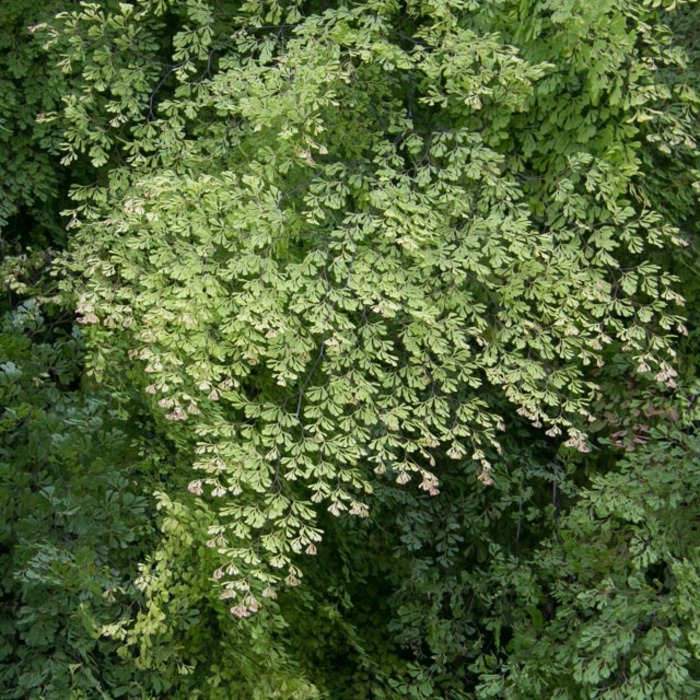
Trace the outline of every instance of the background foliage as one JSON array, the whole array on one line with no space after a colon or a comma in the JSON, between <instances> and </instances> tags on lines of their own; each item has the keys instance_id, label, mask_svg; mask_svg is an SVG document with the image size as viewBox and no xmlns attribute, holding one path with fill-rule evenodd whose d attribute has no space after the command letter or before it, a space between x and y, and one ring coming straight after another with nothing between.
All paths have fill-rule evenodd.
<instances>
[{"instance_id":1,"label":"background foliage","mask_svg":"<svg viewBox=\"0 0 700 700\"><path fill-rule=\"evenodd\" d=\"M1 609L0 684L3 696L21 698L693 698L699 693L696 390L699 18L695 3L652 0L280 2L194 0L43 4L14 0L0 34L4 104L0 113L0 220L5 292L0 348Z\"/></svg>"}]
</instances>

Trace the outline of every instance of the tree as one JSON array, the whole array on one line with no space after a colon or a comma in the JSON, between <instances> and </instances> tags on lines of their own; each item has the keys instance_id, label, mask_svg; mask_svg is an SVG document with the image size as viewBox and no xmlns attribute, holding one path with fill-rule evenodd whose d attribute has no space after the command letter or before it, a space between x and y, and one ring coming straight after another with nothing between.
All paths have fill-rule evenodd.
<instances>
[{"instance_id":1,"label":"tree","mask_svg":"<svg viewBox=\"0 0 700 700\"><path fill-rule=\"evenodd\" d=\"M427 493L438 494L437 462L449 458L479 462L481 483L488 485L503 423L496 405L480 398L489 386L539 428L582 451L609 357L623 358L624 370L673 384L671 332L683 330L671 277L648 258L648 250L678 243L680 234L643 193L647 149L696 154L688 124L671 113L658 118L670 96L651 59L672 71L684 61L659 8L627 2L563 6L544 23L545 6L478 5L470 12L448 3L375 2L324 10L300 3L219 5L148 2L105 9L90 5L63 16L53 40L66 42L62 64L80 87L66 98L67 161L85 149L105 172L100 185L74 189L76 233L65 265L74 272L81 320L88 329L95 372L128 367L128 381L140 383L180 444L198 455L191 490L221 499L219 523L211 528L211 543L222 555L221 577L237 601L232 610L244 616L283 578L294 586L301 576L296 554L317 550L316 506L364 516L376 473L406 482L415 477ZM691 89L677 84L672 92L688 115L697 108ZM604 40L591 30L609 27Z\"/></svg>"},{"instance_id":2,"label":"tree","mask_svg":"<svg viewBox=\"0 0 700 700\"><path fill-rule=\"evenodd\" d=\"M504 570L504 578L511 578L517 594L515 607L520 613L502 674L486 678L478 697L518 698L541 697L572 698L601 698L696 697L700 688L698 622L698 535L697 526L698 438L690 417L695 415L696 388L689 404L684 405L686 418L680 423L674 409L667 420L653 431L649 444L629 452L616 472L597 476L562 523L556 537L532 558L532 578L520 577L520 585ZM537 607L549 598L553 602L551 613L543 618Z\"/></svg>"},{"instance_id":3,"label":"tree","mask_svg":"<svg viewBox=\"0 0 700 700\"><path fill-rule=\"evenodd\" d=\"M147 507L136 477L143 478L147 465L137 457L123 423L111 408L109 396L101 390L83 391L74 386L81 366L81 340L49 326L34 303L25 302L3 317L0 332L0 549L0 688L3 698L86 698L133 683L132 670L117 657L115 641L102 639L95 632L102 625L124 614L134 599L133 579L139 557L147 551L151 530Z\"/></svg>"},{"instance_id":4,"label":"tree","mask_svg":"<svg viewBox=\"0 0 700 700\"><path fill-rule=\"evenodd\" d=\"M44 40L49 97L20 156L60 143L62 156L26 182L52 177L52 197L62 200L61 181L72 185L66 236L45 237L23 194L3 200L13 216L3 269L11 289L0 343L5 381L3 433L6 484L27 491L7 519L4 629L9 629L2 683L17 696L167 698L419 698L692 696L699 678L692 587L699 573L694 547L694 427L698 190L698 16L693 3L652 0L537 0L372 2L143 0L131 3L57 3L55 20L17 3L33 32L22 36L30 58ZM34 490L36 471L65 482L48 504ZM80 559L91 551L108 573L91 588ZM3 117L28 126L39 106L10 111ZM19 405L36 416L34 432L14 418ZM12 89L38 95L37 85L12 77ZM47 451L35 468L27 445L34 440ZM47 594L58 597L58 626ZM690 300L686 322L681 289Z\"/></svg>"},{"instance_id":5,"label":"tree","mask_svg":"<svg viewBox=\"0 0 700 700\"><path fill-rule=\"evenodd\" d=\"M42 49L42 42L27 31L27 24L53 16L64 4L60 2L48 2L38 9L36 3L25 0L14 0L4 8L3 25L0 35L0 52L3 56L3 65L0 71L0 86L4 101L0 109L0 176L4 185L0 194L0 222L2 253L18 239L26 246L32 241L35 247L62 235L62 227L56 220L55 211L60 192L61 176L57 163L60 135L50 123L37 121L37 116L58 108L64 85L62 73L54 61L46 61ZM31 237L28 231L35 223L36 227Z\"/></svg>"}]
</instances>

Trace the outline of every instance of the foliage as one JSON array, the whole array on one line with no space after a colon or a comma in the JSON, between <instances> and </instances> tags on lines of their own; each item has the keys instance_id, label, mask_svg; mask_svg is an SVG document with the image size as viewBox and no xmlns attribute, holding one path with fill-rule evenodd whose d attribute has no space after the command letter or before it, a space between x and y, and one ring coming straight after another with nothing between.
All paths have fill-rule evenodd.
<instances>
[{"instance_id":1,"label":"foliage","mask_svg":"<svg viewBox=\"0 0 700 700\"><path fill-rule=\"evenodd\" d=\"M221 604L219 590L213 586L210 571L216 564L216 556L203 542L211 514L200 508L193 509L159 494L158 508L165 512L161 527L163 536L157 551L142 564L136 584L145 594L145 604L131 623L105 627L105 633L126 641L120 653L134 659L137 667L148 670L155 697L182 698L212 698L249 697L254 699L283 698L310 700L319 696L312 683L305 678L293 648L284 641L283 632L287 626L284 617L274 605L261 611L249 625L245 622L233 623L227 608ZM213 578L219 578L221 573L216 571Z\"/></svg>"},{"instance_id":2,"label":"foliage","mask_svg":"<svg viewBox=\"0 0 700 700\"><path fill-rule=\"evenodd\" d=\"M653 430L650 443L627 454L616 472L596 476L571 512L562 521L557 536L532 558L530 580L516 588L515 609L525 612L516 623L507 659L498 674L485 678L479 697L518 698L648 698L655 697L694 698L700 690L700 659L698 577L700 573L699 543L697 523L700 505L697 495L700 443L690 416L698 414L686 404L687 418L680 424L668 421ZM545 615L532 608L549 599L552 607ZM692 393L691 405L695 403L697 386Z\"/></svg>"},{"instance_id":3,"label":"foliage","mask_svg":"<svg viewBox=\"0 0 700 700\"><path fill-rule=\"evenodd\" d=\"M36 4L13 0L0 46L10 57L0 76L9 98L0 115L0 165L9 173L0 206L4 284L10 289L0 337L0 442L2 595L0 687L7 697L260 698L690 698L699 694L696 418L699 21L695 3L666 0L373 0L369 2L153 0ZM70 185L65 235L56 212Z\"/></svg>"},{"instance_id":4,"label":"foliage","mask_svg":"<svg viewBox=\"0 0 700 700\"><path fill-rule=\"evenodd\" d=\"M37 121L37 116L57 109L64 90L64 80L60 70L54 61L47 61L42 51L42 42L29 32L29 25L41 19L50 17L65 4L55 0L45 3L39 8L34 0L14 0L3 5L3 24L0 30L0 54L3 60L0 70L0 88L3 98L0 108L0 179L3 183L0 195L0 231L7 230L0 239L3 243L2 252L6 241L22 240L24 244L45 245L49 238L62 237L61 226L57 224L53 205L59 194L61 176L55 156L59 153L60 135L50 123ZM30 237L27 224L30 220L38 224Z\"/></svg>"},{"instance_id":5,"label":"foliage","mask_svg":"<svg viewBox=\"0 0 700 700\"><path fill-rule=\"evenodd\" d=\"M663 106L665 89L650 59L677 71L683 62L678 48L645 29L662 11L636 3L570 5L542 23L545 3L519 9L504 3L464 11L449 4L376 2L315 12L301 4L177 5L188 21L167 35L174 18L165 2L146 2L107 10L89 5L64 17L53 38L67 42L62 65L82 85L66 98L67 161L88 148L96 167L112 162L104 186L74 189L76 230L66 265L76 273L80 319L89 329L91 362L99 376L127 351L156 412L162 407L173 437L199 454L191 490L221 499L218 522L209 530L225 563L227 589L271 596L281 579L294 586L302 574L295 555L317 550L316 508L365 516L376 473L438 493L438 463L448 458L480 462L479 480L488 486L503 424L497 406L481 399L482 387L492 387L535 426L583 452L594 402L603 389L597 367L626 356L625 368L673 384L671 333L683 330L671 278L645 252L680 241L678 231L639 192L644 177L645 115ZM694 149L685 121L660 120L661 147ZM691 88L678 96L692 115L697 105ZM169 36L170 63L162 64L162 35ZM609 28L604 38L589 34L603 23Z\"/></svg>"},{"instance_id":6,"label":"foliage","mask_svg":"<svg viewBox=\"0 0 700 700\"><path fill-rule=\"evenodd\" d=\"M116 645L99 639L99 625L122 614L135 597L129 578L149 538L148 503L135 479L143 468L119 419L110 408L110 397L101 391L81 390L78 386L82 352L79 338L50 329L33 303L27 302L3 318L0 340L0 564L2 571L0 621L0 688L5 698L74 698L105 697L106 688L116 692L130 685L130 670L116 658Z\"/></svg>"}]
</instances>

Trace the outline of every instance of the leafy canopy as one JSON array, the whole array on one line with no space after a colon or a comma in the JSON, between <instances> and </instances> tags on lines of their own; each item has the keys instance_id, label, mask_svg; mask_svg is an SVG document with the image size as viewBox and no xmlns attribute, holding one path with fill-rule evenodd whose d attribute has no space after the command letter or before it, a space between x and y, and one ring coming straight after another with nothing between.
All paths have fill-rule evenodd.
<instances>
[{"instance_id":1,"label":"leafy canopy","mask_svg":"<svg viewBox=\"0 0 700 700\"><path fill-rule=\"evenodd\" d=\"M376 479L414 480L431 496L439 493L440 462L451 459L480 463L479 482L489 486L504 424L495 393L538 428L583 453L611 356L631 382L636 373L673 387L673 333L684 332L672 279L651 254L681 242L675 219L655 206L644 185L656 151L687 161L698 156L692 128L698 96L687 82L666 83L663 71L682 71L685 59L657 2L479 3L378 1L321 8L314 3L149 2L88 5L62 15L49 32L72 88L64 98L65 164L86 153L101 174L96 186L74 188L73 239L63 262L90 345L91 371L116 387L125 375L150 397L153 412L201 472L189 490L218 499L218 516L208 535L223 564L216 571L238 616L248 616L282 579L295 586L302 576L297 553L315 554L322 533L316 522L318 509L364 516Z\"/></svg>"}]
</instances>

